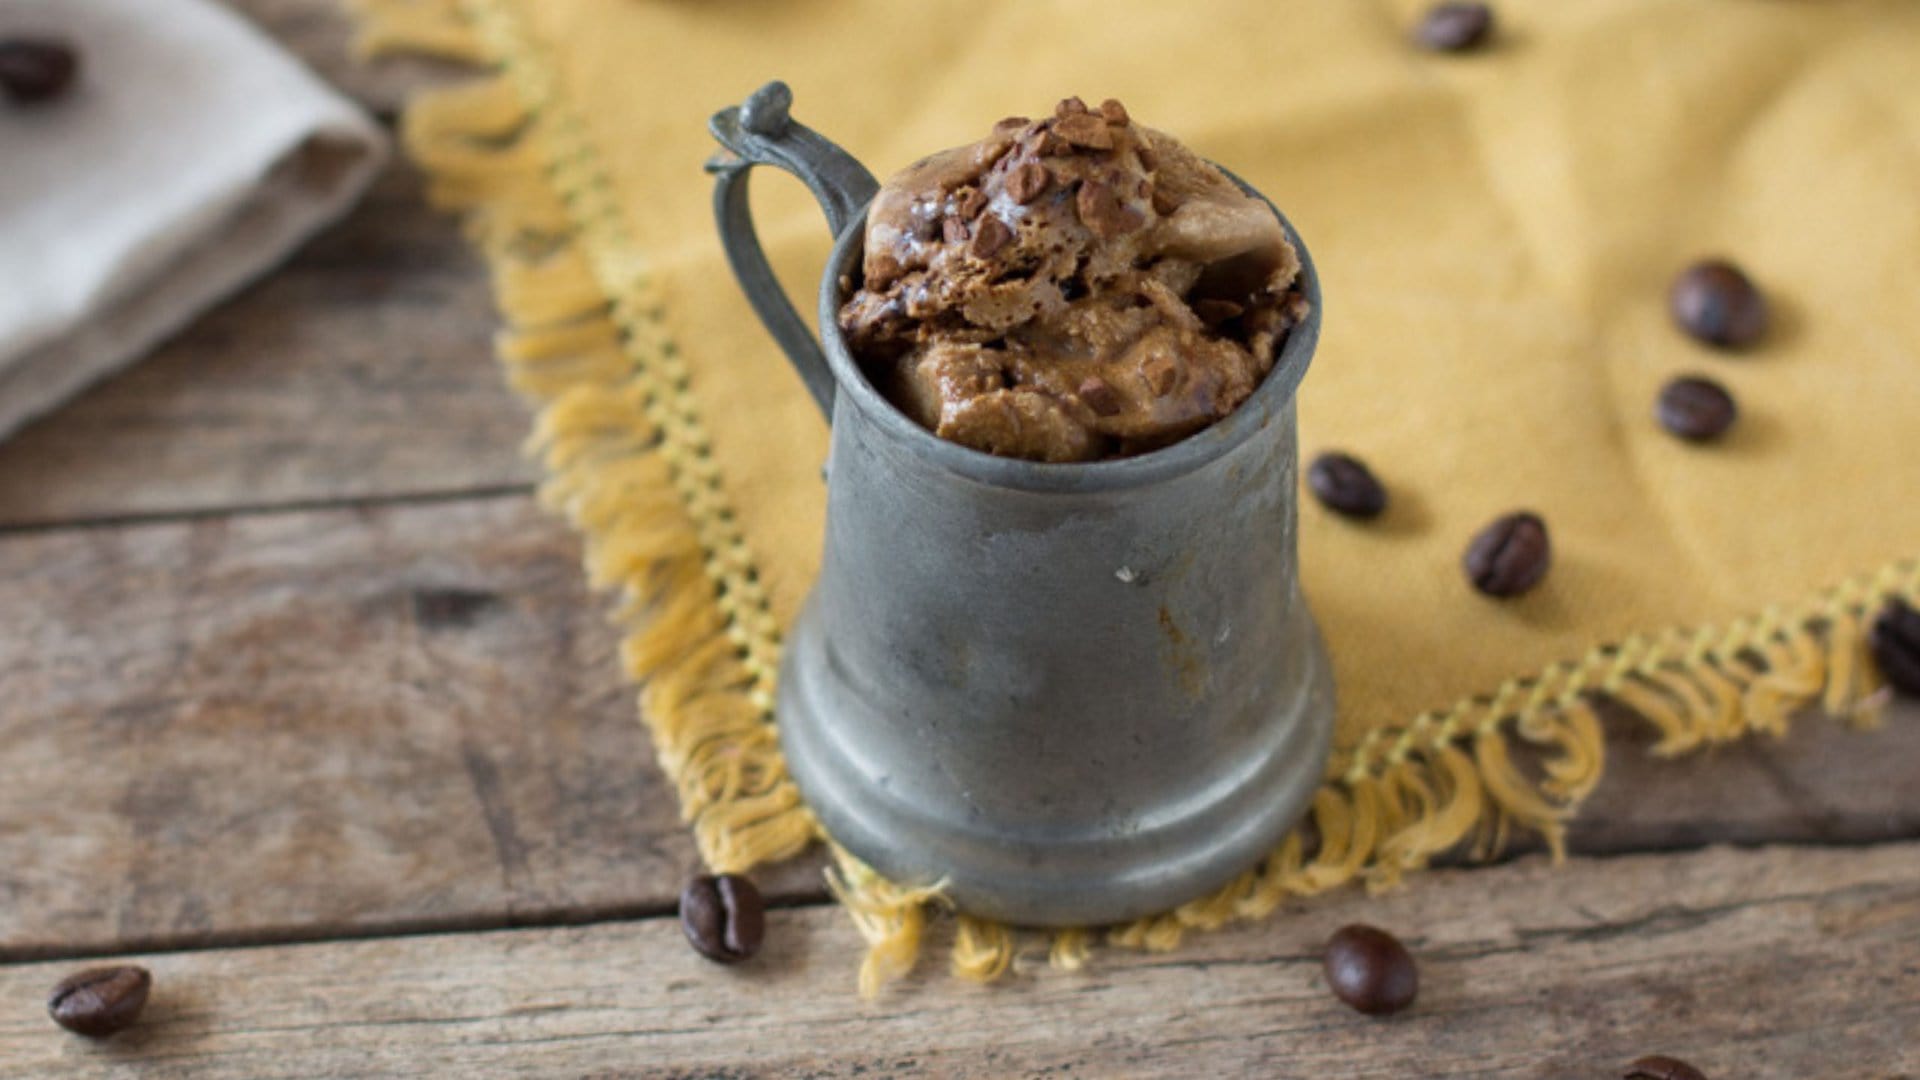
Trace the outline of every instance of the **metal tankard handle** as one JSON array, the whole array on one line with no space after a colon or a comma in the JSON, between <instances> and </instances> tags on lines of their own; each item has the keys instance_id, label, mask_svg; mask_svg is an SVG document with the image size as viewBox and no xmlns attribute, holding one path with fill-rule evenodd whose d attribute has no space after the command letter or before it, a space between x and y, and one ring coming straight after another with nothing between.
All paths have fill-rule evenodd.
<instances>
[{"instance_id":1,"label":"metal tankard handle","mask_svg":"<svg viewBox=\"0 0 1920 1080\"><path fill-rule=\"evenodd\" d=\"M766 257L751 216L748 182L753 165L774 165L804 180L821 205L832 233L838 238L876 193L879 185L865 167L830 141L790 117L792 93L785 83L773 80L753 93L741 106L724 109L713 116L708 129L725 149L705 165L716 178L714 206L723 247L742 290L766 327L788 357L820 408L830 419L836 386L823 351L782 289Z\"/></svg>"}]
</instances>

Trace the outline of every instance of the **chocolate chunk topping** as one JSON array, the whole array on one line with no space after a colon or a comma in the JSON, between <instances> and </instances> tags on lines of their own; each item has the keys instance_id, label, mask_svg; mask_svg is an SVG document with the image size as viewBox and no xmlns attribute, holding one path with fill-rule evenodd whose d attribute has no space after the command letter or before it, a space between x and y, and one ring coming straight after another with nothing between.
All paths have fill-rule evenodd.
<instances>
[{"instance_id":1,"label":"chocolate chunk topping","mask_svg":"<svg viewBox=\"0 0 1920 1080\"><path fill-rule=\"evenodd\" d=\"M1014 168L1006 180L1006 191L1015 202L1021 205L1029 204L1045 192L1052 182L1052 175L1042 163L1029 160Z\"/></svg>"},{"instance_id":2,"label":"chocolate chunk topping","mask_svg":"<svg viewBox=\"0 0 1920 1080\"><path fill-rule=\"evenodd\" d=\"M1013 230L998 216L989 214L982 217L975 227L970 253L977 258L985 260L1003 248L1014 239Z\"/></svg>"},{"instance_id":3,"label":"chocolate chunk topping","mask_svg":"<svg viewBox=\"0 0 1920 1080\"><path fill-rule=\"evenodd\" d=\"M1201 320L1210 325L1215 325L1237 317L1244 313L1244 306L1230 301L1209 298L1196 301L1192 304L1192 309Z\"/></svg>"},{"instance_id":4,"label":"chocolate chunk topping","mask_svg":"<svg viewBox=\"0 0 1920 1080\"><path fill-rule=\"evenodd\" d=\"M1077 113L1062 117L1055 122L1054 132L1076 147L1100 150L1108 150L1114 146L1112 134L1104 120L1090 113Z\"/></svg>"},{"instance_id":5,"label":"chocolate chunk topping","mask_svg":"<svg viewBox=\"0 0 1920 1080\"><path fill-rule=\"evenodd\" d=\"M1029 117L1015 115L1003 118L995 125L995 129L1016 129L1025 127L1030 121Z\"/></svg>"},{"instance_id":6,"label":"chocolate chunk topping","mask_svg":"<svg viewBox=\"0 0 1920 1080\"><path fill-rule=\"evenodd\" d=\"M904 267L896 257L886 252L873 257L868 263L865 285L869 288L882 289L899 278L904 271Z\"/></svg>"},{"instance_id":7,"label":"chocolate chunk topping","mask_svg":"<svg viewBox=\"0 0 1920 1080\"><path fill-rule=\"evenodd\" d=\"M1177 364L1169 357L1163 354L1156 354L1142 365L1141 371L1154 393L1159 396L1164 396L1173 390L1178 378Z\"/></svg>"},{"instance_id":8,"label":"chocolate chunk topping","mask_svg":"<svg viewBox=\"0 0 1920 1080\"><path fill-rule=\"evenodd\" d=\"M1089 180L1083 183L1077 195L1077 207L1081 221L1098 237L1105 239L1120 235L1141 224L1137 214L1125 206L1110 185L1100 180Z\"/></svg>"},{"instance_id":9,"label":"chocolate chunk topping","mask_svg":"<svg viewBox=\"0 0 1920 1080\"><path fill-rule=\"evenodd\" d=\"M1086 114L1089 110L1083 99L1077 96L1062 99L1056 106L1055 117L1064 118L1069 116Z\"/></svg>"},{"instance_id":10,"label":"chocolate chunk topping","mask_svg":"<svg viewBox=\"0 0 1920 1080\"><path fill-rule=\"evenodd\" d=\"M1151 195L1151 204L1155 212L1163 217L1170 215L1177 209L1178 203L1172 196L1160 190L1156 186Z\"/></svg>"},{"instance_id":11,"label":"chocolate chunk topping","mask_svg":"<svg viewBox=\"0 0 1920 1080\"><path fill-rule=\"evenodd\" d=\"M956 201L956 209L960 217L970 220L977 217L985 207L988 200L984 192L977 188L969 187L959 197Z\"/></svg>"},{"instance_id":12,"label":"chocolate chunk topping","mask_svg":"<svg viewBox=\"0 0 1920 1080\"><path fill-rule=\"evenodd\" d=\"M957 244L966 242L970 236L970 231L968 225L957 217L948 217L943 220L941 227L943 240L948 243Z\"/></svg>"},{"instance_id":13,"label":"chocolate chunk topping","mask_svg":"<svg viewBox=\"0 0 1920 1080\"><path fill-rule=\"evenodd\" d=\"M1112 386L1098 376L1090 376L1081 382L1077 389L1077 394L1083 402L1099 416L1106 417L1117 415L1122 406L1117 393Z\"/></svg>"},{"instance_id":14,"label":"chocolate chunk topping","mask_svg":"<svg viewBox=\"0 0 1920 1080\"><path fill-rule=\"evenodd\" d=\"M1110 124L1123 127L1130 123L1130 117L1124 105L1116 99L1109 98L1101 103L1100 112L1105 121Z\"/></svg>"}]
</instances>

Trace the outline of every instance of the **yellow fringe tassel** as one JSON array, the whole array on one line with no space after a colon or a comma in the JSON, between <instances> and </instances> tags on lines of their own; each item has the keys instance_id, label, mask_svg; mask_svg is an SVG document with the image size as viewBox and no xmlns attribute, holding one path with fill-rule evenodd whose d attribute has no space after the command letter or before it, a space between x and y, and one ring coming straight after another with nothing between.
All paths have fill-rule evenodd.
<instances>
[{"instance_id":1,"label":"yellow fringe tassel","mask_svg":"<svg viewBox=\"0 0 1920 1080\"><path fill-rule=\"evenodd\" d=\"M357 0L368 54L403 50L504 67L472 85L425 95L408 109L404 134L411 153L431 175L431 198L462 214L493 268L495 293L508 322L497 348L512 385L540 408L528 447L548 469L541 500L585 535L588 578L618 596L624 670L642 685L641 712L706 862L730 873L790 857L826 837L787 776L770 716L781 638L732 515L677 353L581 125L555 94L552 73L497 0ZM1867 622L1890 596L1920 601L1920 560L1849 583L1799 611L1769 610L1721 629L1634 636L1478 698L1369 735L1339 757L1302 823L1263 862L1214 892L1164 914L1105 929L1107 943L1155 951L1176 948L1185 933L1272 915L1286 900L1352 884L1388 889L1445 853L1491 857L1519 826L1543 837L1556 858L1563 856L1565 825L1601 778L1606 748L1596 701L1621 705L1659 733L1653 753L1669 756L1758 732L1783 735L1793 714L1814 706L1864 727L1885 698L1866 649ZM897 885L834 845L829 885L868 945L858 984L867 996L913 968L930 911L944 904L940 888ZM964 915L957 920L951 969L966 979L993 981L1010 970L1019 942L1009 928ZM1052 934L1050 964L1071 971L1087 964L1095 934L1081 928Z\"/></svg>"}]
</instances>

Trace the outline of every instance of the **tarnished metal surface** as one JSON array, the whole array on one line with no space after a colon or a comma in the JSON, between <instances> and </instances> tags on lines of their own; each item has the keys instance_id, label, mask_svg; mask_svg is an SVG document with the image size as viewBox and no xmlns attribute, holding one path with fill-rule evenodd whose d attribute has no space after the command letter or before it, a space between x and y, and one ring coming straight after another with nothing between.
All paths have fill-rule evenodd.
<instances>
[{"instance_id":1,"label":"tarnished metal surface","mask_svg":"<svg viewBox=\"0 0 1920 1080\"><path fill-rule=\"evenodd\" d=\"M864 211L845 219L823 280L819 309L833 423L826 546L820 578L788 641L777 710L783 747L794 778L835 839L885 874L907 882L942 881L962 909L1027 925L1094 925L1166 909L1225 881L1272 849L1322 780L1334 716L1332 679L1314 622L1297 586L1295 394L1317 342L1322 302L1311 262L1295 234L1311 316L1289 336L1275 369L1252 398L1226 420L1181 443L1137 459L1055 466L996 458L937 439L894 409L865 381L836 326L840 279L858 267ZM731 109L713 127L744 167L762 161L801 173L820 195L852 160L783 113L770 135L747 131ZM726 180L716 205L729 251L757 250L743 202L727 198ZM793 357L804 373L823 352L810 339ZM849 194L821 195L831 214ZM742 276L749 294L775 286ZM779 310L762 294L756 310Z\"/></svg>"}]
</instances>

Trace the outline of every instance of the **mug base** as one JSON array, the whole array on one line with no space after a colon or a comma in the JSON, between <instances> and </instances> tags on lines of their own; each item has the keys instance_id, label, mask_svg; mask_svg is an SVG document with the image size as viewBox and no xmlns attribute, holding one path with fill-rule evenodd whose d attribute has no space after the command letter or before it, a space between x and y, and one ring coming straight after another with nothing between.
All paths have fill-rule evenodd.
<instances>
[{"instance_id":1,"label":"mug base","mask_svg":"<svg viewBox=\"0 0 1920 1080\"><path fill-rule=\"evenodd\" d=\"M1232 773L1193 785L1205 799L1186 798L1174 806L1137 806L1118 791L1111 811L1092 821L1049 821L1044 829L994 821L991 792L976 792L965 820L953 820L891 784L884 764L866 760L845 743L848 719L866 711L855 693L836 677L827 641L809 603L788 639L777 705L779 737L788 768L808 804L837 843L886 877L904 885L938 885L961 912L1016 925L1036 927L1083 927L1110 924L1165 912L1223 885L1270 854L1304 813L1324 779L1334 724L1334 688L1323 642L1304 603L1297 605L1296 641L1310 653L1295 684L1276 696L1253 760L1232 763Z\"/></svg>"}]
</instances>

